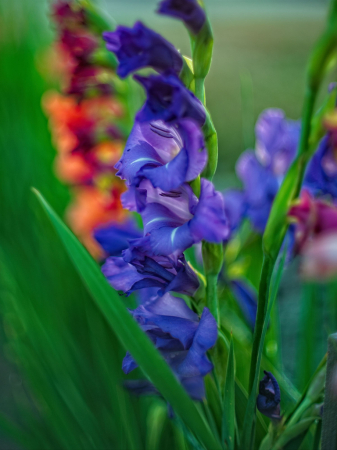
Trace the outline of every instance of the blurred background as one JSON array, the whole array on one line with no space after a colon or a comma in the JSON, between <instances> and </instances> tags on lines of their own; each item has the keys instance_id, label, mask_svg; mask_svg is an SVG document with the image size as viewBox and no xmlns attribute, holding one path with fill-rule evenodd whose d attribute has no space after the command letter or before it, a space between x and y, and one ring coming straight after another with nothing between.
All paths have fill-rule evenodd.
<instances>
[{"instance_id":1,"label":"blurred background","mask_svg":"<svg viewBox=\"0 0 337 450\"><path fill-rule=\"evenodd\" d=\"M39 381L31 365L32 355L40 361L43 356L43 330L37 322L29 334L27 330L28 318L36 320L34 310L44 311L43 327L63 326L67 324L86 351L85 328L81 329L80 319L75 313L74 301L85 304L89 297L30 192L31 186L37 187L61 216L69 200L69 190L57 180L53 173L53 161L55 154L46 118L41 110L41 98L44 92L57 84L46 66L46 53L54 36L49 17L49 2L42 0L0 0L0 302L2 325L0 331L0 410L17 419L17 398L28 411L30 402L22 375L22 369L32 385L38 386ZM235 163L241 151L254 146L254 124L259 114L267 107L283 108L289 118L299 119L301 111L306 61L313 44L323 29L328 5L327 0L276 1L205 0L213 26L215 38L214 62L206 83L207 105L211 112L219 135L219 164L215 182L218 189L239 185L235 173ZM106 15L118 24L131 25L138 19L160 32L185 54L189 54L188 36L179 22L154 15L156 1L102 0L99 4ZM291 334L283 336L285 350L284 367L290 377L296 369L294 363L298 350L295 344L300 318L307 309L301 310L300 288L297 282L295 268L288 269L287 283L281 289L281 326L286 321ZM328 308L318 307L319 319L323 325L316 331L322 345L318 348L315 366L325 352L326 319ZM0 448L8 450L18 448L3 437ZM303 373L307 369L304 362Z\"/></svg>"}]
</instances>

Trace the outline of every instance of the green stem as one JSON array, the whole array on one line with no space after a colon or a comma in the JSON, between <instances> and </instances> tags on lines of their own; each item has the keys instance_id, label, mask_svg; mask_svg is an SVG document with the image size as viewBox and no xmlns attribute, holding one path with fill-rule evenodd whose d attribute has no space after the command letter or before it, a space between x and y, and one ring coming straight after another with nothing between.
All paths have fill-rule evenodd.
<instances>
[{"instance_id":1,"label":"green stem","mask_svg":"<svg viewBox=\"0 0 337 450\"><path fill-rule=\"evenodd\" d=\"M218 275L221 269L223 262L223 245L221 244L210 243L204 241L202 245L202 251L204 266L206 281L206 297L207 305L215 319L219 327L220 325L219 309L218 300L217 289Z\"/></svg>"},{"instance_id":2,"label":"green stem","mask_svg":"<svg viewBox=\"0 0 337 450\"><path fill-rule=\"evenodd\" d=\"M257 316L254 337L249 382L250 393L253 386L255 374L259 372L260 366L257 356L262 334L262 330L268 303L268 296L272 271L288 227L286 221L287 213L292 202L299 194L307 163L311 155L310 148L310 135L315 102L327 63L337 44L337 0L333 0L327 28L313 50L308 66L307 77L307 86L303 108L301 137L297 157L289 170L275 199L272 208L263 238L264 263L263 264L260 283Z\"/></svg>"},{"instance_id":3,"label":"green stem","mask_svg":"<svg viewBox=\"0 0 337 450\"><path fill-rule=\"evenodd\" d=\"M217 167L218 159L218 142L217 133L213 123L210 114L206 109L206 121L203 127L203 131L205 142L207 148L208 154L208 160L207 165L202 174L202 177L212 180Z\"/></svg>"},{"instance_id":4,"label":"green stem","mask_svg":"<svg viewBox=\"0 0 337 450\"><path fill-rule=\"evenodd\" d=\"M252 351L250 372L249 383L249 394L253 387L255 375L260 369L260 364L258 358L258 352L261 341L263 328L268 306L269 293L271 278L273 270L275 264L275 260L271 259L266 254L264 257L262 268L259 288L258 303L257 313L254 334Z\"/></svg>"},{"instance_id":5,"label":"green stem","mask_svg":"<svg viewBox=\"0 0 337 450\"><path fill-rule=\"evenodd\" d=\"M259 376L261 360L259 356L259 349L263 344L266 317L272 272L288 227L286 219L289 208L292 202L299 194L306 166L312 151L310 139L315 102L329 59L337 45L337 0L333 0L331 12L326 30L312 52L307 72L307 87L304 101L302 117L302 127L299 147L296 159L290 168L274 201L263 238L263 252L264 256L259 289L258 306L252 351L249 381L249 395L255 397L256 393L252 390L257 388L257 377ZM254 423L251 432L251 447L254 443Z\"/></svg>"},{"instance_id":6,"label":"green stem","mask_svg":"<svg viewBox=\"0 0 337 450\"><path fill-rule=\"evenodd\" d=\"M205 91L205 79L203 78L195 78L195 94L198 99L205 105L206 104Z\"/></svg>"},{"instance_id":7,"label":"green stem","mask_svg":"<svg viewBox=\"0 0 337 450\"><path fill-rule=\"evenodd\" d=\"M217 283L218 275L210 274L206 274L206 279L207 283L206 288L206 294L207 304L219 327L219 307L218 302L217 287Z\"/></svg>"}]
</instances>

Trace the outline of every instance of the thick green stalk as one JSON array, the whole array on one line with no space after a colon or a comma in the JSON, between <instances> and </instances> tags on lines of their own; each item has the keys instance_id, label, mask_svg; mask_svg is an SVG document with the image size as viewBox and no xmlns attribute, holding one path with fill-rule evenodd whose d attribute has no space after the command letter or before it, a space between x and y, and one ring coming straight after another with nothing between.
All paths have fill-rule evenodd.
<instances>
[{"instance_id":1,"label":"thick green stalk","mask_svg":"<svg viewBox=\"0 0 337 450\"><path fill-rule=\"evenodd\" d=\"M261 340L263 328L268 306L270 283L275 261L267 255L264 255L261 276L258 299L258 303L256 321L255 325L251 361L251 366L249 382L249 393L251 392L254 382L256 372L259 372L259 367L257 367L258 361L258 352Z\"/></svg>"},{"instance_id":2,"label":"thick green stalk","mask_svg":"<svg viewBox=\"0 0 337 450\"><path fill-rule=\"evenodd\" d=\"M195 94L198 99L204 104L206 103L205 92L205 85L204 87L205 79L203 78L195 78Z\"/></svg>"},{"instance_id":3,"label":"thick green stalk","mask_svg":"<svg viewBox=\"0 0 337 450\"><path fill-rule=\"evenodd\" d=\"M264 260L261 275L259 290L258 307L252 352L249 382L249 391L251 392L254 385L254 379L259 376L260 363L257 357L262 337L262 330L267 308L271 276L281 246L287 230L287 213L292 202L299 194L307 162L311 155L310 136L315 102L322 79L328 62L337 45L337 0L332 0L331 11L327 27L321 38L316 45L310 59L307 72L307 84L302 117L302 128L300 142L297 157L289 170L275 199L263 238L263 244Z\"/></svg>"},{"instance_id":4,"label":"thick green stalk","mask_svg":"<svg viewBox=\"0 0 337 450\"><path fill-rule=\"evenodd\" d=\"M337 436L336 417L337 413L336 390L336 379L337 357L337 333L336 333L329 336L328 341L328 355L326 377L325 395L323 411L322 432L322 439L321 450L337 450Z\"/></svg>"},{"instance_id":5,"label":"thick green stalk","mask_svg":"<svg viewBox=\"0 0 337 450\"><path fill-rule=\"evenodd\" d=\"M207 148L208 154L208 161L206 167L201 175L205 178L212 180L215 173L217 167L218 157L218 142L217 133L213 123L210 114L206 109L206 121L203 127L203 131L205 142Z\"/></svg>"},{"instance_id":6,"label":"thick green stalk","mask_svg":"<svg viewBox=\"0 0 337 450\"><path fill-rule=\"evenodd\" d=\"M213 35L210 23L208 17L203 27L197 35L190 34L193 67L194 79L194 92L197 98L205 105L206 101L205 90L205 79L209 71L212 59L213 43ZM203 242L202 249L206 282L206 295L207 305L219 326L220 322L217 288L218 275L221 269L223 261L223 249L222 244L216 244ZM208 153L208 162L202 176L211 180L215 172L218 159L218 145L217 134L209 113L206 109L206 120L203 129L204 138ZM200 193L200 178L195 180L191 184L192 188L195 193Z\"/></svg>"},{"instance_id":7,"label":"thick green stalk","mask_svg":"<svg viewBox=\"0 0 337 450\"><path fill-rule=\"evenodd\" d=\"M217 291L217 280L218 276L217 274L215 275L210 273L206 275L206 281L207 283L206 288L206 292L207 304L217 323L219 324L219 309Z\"/></svg>"}]
</instances>

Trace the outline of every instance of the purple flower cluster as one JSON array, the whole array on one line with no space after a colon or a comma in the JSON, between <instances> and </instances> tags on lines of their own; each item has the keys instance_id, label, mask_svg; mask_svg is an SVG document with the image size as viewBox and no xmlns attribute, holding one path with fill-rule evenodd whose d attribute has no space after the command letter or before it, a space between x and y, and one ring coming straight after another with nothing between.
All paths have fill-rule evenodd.
<instances>
[{"instance_id":1,"label":"purple flower cluster","mask_svg":"<svg viewBox=\"0 0 337 450\"><path fill-rule=\"evenodd\" d=\"M231 231L235 230L244 216L248 218L256 231L262 233L266 225L273 200L289 167L295 156L300 134L300 123L286 119L283 111L276 109L268 109L260 115L256 125L256 141L255 150L247 150L240 157L237 164L237 173L243 184L243 190L230 190L224 193Z\"/></svg>"},{"instance_id":2,"label":"purple flower cluster","mask_svg":"<svg viewBox=\"0 0 337 450\"><path fill-rule=\"evenodd\" d=\"M205 396L203 377L214 368L206 356L206 351L215 345L217 338L217 330L214 319L208 309L204 308L201 318L187 307L185 301L168 293L163 296L146 302L131 313L159 350L191 397L196 400L202 400ZM133 383L128 386L137 393L154 392L153 387L147 382ZM123 361L123 369L125 373L129 373L137 366L131 355L127 354Z\"/></svg>"},{"instance_id":3,"label":"purple flower cluster","mask_svg":"<svg viewBox=\"0 0 337 450\"><path fill-rule=\"evenodd\" d=\"M212 370L212 364L207 360L206 351L215 344L217 337L217 324L208 309L204 308L201 318L187 306L184 300L169 294L174 292L193 297L199 286L198 276L185 259L184 250L204 240L219 244L229 236L229 229L225 213L223 197L207 179L200 178L200 195L195 194L189 183L200 176L207 163L207 156L202 129L206 116L204 106L184 85L178 76L182 66L182 58L172 45L139 22L132 28L120 27L114 32L104 34L108 49L116 53L119 63L118 73L123 76L147 66L155 69L159 75L133 76L146 89L146 102L139 112L121 158L115 166L118 170L117 175L126 182L128 189L122 197L123 207L140 214L144 228L142 236L128 240L128 248L123 250L121 254L109 257L101 269L114 288L128 295L133 292L141 292L144 301L131 313L160 351L191 396L196 399L202 399L204 395L203 377ZM143 382L130 385L137 393L154 392L154 388ZM137 366L130 354L123 361L123 369L127 374ZM101 235L101 244L105 249L110 247ZM183 2L191 5L195 8L194 2Z\"/></svg>"},{"instance_id":4,"label":"purple flower cluster","mask_svg":"<svg viewBox=\"0 0 337 450\"><path fill-rule=\"evenodd\" d=\"M224 193L226 214L228 218L231 233L239 227L243 218L247 217L257 232L263 233L267 222L273 201L286 173L294 159L299 142L301 123L287 119L283 111L276 109L268 109L260 115L256 125L256 141L255 150L247 150L240 157L237 163L236 171L243 184L243 189L230 189ZM337 199L337 161L335 155L335 140L333 130L327 133L321 141L317 150L309 163L304 179L303 186L315 196L327 196L333 199Z\"/></svg>"}]
</instances>

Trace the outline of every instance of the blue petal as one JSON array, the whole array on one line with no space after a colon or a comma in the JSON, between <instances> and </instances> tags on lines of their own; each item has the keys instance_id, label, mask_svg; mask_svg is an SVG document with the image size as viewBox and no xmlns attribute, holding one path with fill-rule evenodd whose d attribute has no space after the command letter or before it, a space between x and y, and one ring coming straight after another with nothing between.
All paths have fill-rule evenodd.
<instances>
[{"instance_id":1,"label":"blue petal","mask_svg":"<svg viewBox=\"0 0 337 450\"><path fill-rule=\"evenodd\" d=\"M196 243L203 239L212 242L221 242L227 238L228 238L230 230L225 214L223 197L220 193L215 191L212 183L205 179L201 179L201 190L199 202L195 209L195 215L190 224L190 229Z\"/></svg>"},{"instance_id":2,"label":"blue petal","mask_svg":"<svg viewBox=\"0 0 337 450\"><path fill-rule=\"evenodd\" d=\"M165 191L170 191L177 188L186 180L186 176L188 167L188 156L186 150L182 149L175 158L171 161L162 166L154 168L146 168L141 171L140 174L142 176L149 179L154 187L158 187Z\"/></svg>"},{"instance_id":3,"label":"blue petal","mask_svg":"<svg viewBox=\"0 0 337 450\"><path fill-rule=\"evenodd\" d=\"M134 313L134 317L139 321L141 318L142 323L147 324L152 324L157 326L161 330L166 333L170 334L173 338L177 339L183 344L184 348L188 348L190 346L197 328L198 328L198 323L180 317L172 316L160 315L154 314L150 312L145 307L140 306Z\"/></svg>"},{"instance_id":4,"label":"blue petal","mask_svg":"<svg viewBox=\"0 0 337 450\"><path fill-rule=\"evenodd\" d=\"M94 237L104 250L107 253L112 256L120 256L122 251L128 247L128 240L137 238L141 236L141 232L134 221L130 219L123 223L114 223L103 226L94 230Z\"/></svg>"},{"instance_id":5,"label":"blue petal","mask_svg":"<svg viewBox=\"0 0 337 450\"><path fill-rule=\"evenodd\" d=\"M125 149L121 158L114 167L118 170L117 174L121 179L126 180L128 185L135 184L138 178L138 173L140 169L146 166L157 166L162 164L162 161L158 154L155 150L149 143L142 139L140 123L136 122L127 142L126 141Z\"/></svg>"},{"instance_id":6,"label":"blue petal","mask_svg":"<svg viewBox=\"0 0 337 450\"><path fill-rule=\"evenodd\" d=\"M329 141L329 137L327 134L321 141L317 151L315 153L309 163L304 180L303 186L307 188L315 195L330 195L336 199L337 197L337 164L333 147Z\"/></svg>"},{"instance_id":7,"label":"blue petal","mask_svg":"<svg viewBox=\"0 0 337 450\"><path fill-rule=\"evenodd\" d=\"M193 270L189 266L186 262L178 269L177 274L167 286L164 291L165 292L173 291L181 293L187 295L194 295L199 287L199 282L198 278Z\"/></svg>"},{"instance_id":8,"label":"blue petal","mask_svg":"<svg viewBox=\"0 0 337 450\"><path fill-rule=\"evenodd\" d=\"M246 209L245 195L243 191L234 189L229 189L223 193L224 201L224 209L225 213L231 233L235 232L237 228L239 228L245 215Z\"/></svg>"},{"instance_id":9,"label":"blue petal","mask_svg":"<svg viewBox=\"0 0 337 450\"><path fill-rule=\"evenodd\" d=\"M299 141L300 135L300 122L296 122L291 120L286 119L285 114L281 109L266 109L260 116L255 127L256 135L256 154L260 162L264 167L269 168L272 173L278 177L284 175L289 167L295 156Z\"/></svg>"},{"instance_id":10,"label":"blue petal","mask_svg":"<svg viewBox=\"0 0 337 450\"><path fill-rule=\"evenodd\" d=\"M133 28L121 26L117 27L116 31L103 33L103 37L107 42L107 49L115 53L118 59L119 63L117 71L118 75L123 78L132 72L145 67L152 67L160 72L169 70L179 73L183 64L182 57L172 44L165 40L161 35L146 27L140 22L136 22Z\"/></svg>"},{"instance_id":11,"label":"blue petal","mask_svg":"<svg viewBox=\"0 0 337 450\"><path fill-rule=\"evenodd\" d=\"M178 125L178 129L184 144L184 148L185 148L188 155L188 169L186 175L185 181L191 181L195 179L202 172L206 165L208 156L207 150L205 146L203 134L201 129L195 121L188 119L184 119L179 121Z\"/></svg>"},{"instance_id":12,"label":"blue petal","mask_svg":"<svg viewBox=\"0 0 337 450\"><path fill-rule=\"evenodd\" d=\"M174 214L166 207L157 203L149 203L142 214L144 229L144 234L151 233L152 237L154 230L163 229L163 227L167 228L168 227L173 228L179 227L185 223L181 218ZM169 254L173 252L168 253L162 253L165 254Z\"/></svg>"},{"instance_id":13,"label":"blue petal","mask_svg":"<svg viewBox=\"0 0 337 450\"><path fill-rule=\"evenodd\" d=\"M246 283L240 280L231 280L230 284L231 288L244 315L251 329L254 330L256 318L257 308L257 294L255 290L250 286Z\"/></svg>"},{"instance_id":14,"label":"blue petal","mask_svg":"<svg viewBox=\"0 0 337 450\"><path fill-rule=\"evenodd\" d=\"M265 375L263 379L259 382L259 394L257 398L257 407L260 412L268 417L276 419L280 419L280 389L276 379L271 372L264 371Z\"/></svg>"},{"instance_id":15,"label":"blue petal","mask_svg":"<svg viewBox=\"0 0 337 450\"><path fill-rule=\"evenodd\" d=\"M215 320L209 310L205 307L202 314L199 325L194 337L193 342L183 363L179 366L178 373L183 378L187 377L204 376L212 370L213 366L209 361L206 355L206 352L215 345L217 338L217 325Z\"/></svg>"},{"instance_id":16,"label":"blue petal","mask_svg":"<svg viewBox=\"0 0 337 450\"><path fill-rule=\"evenodd\" d=\"M198 320L198 315L189 308L184 300L178 297L175 297L167 293L164 296L160 297L148 304L144 305L149 312L159 315L174 316L197 322Z\"/></svg>"},{"instance_id":17,"label":"blue petal","mask_svg":"<svg viewBox=\"0 0 337 450\"><path fill-rule=\"evenodd\" d=\"M194 400L201 401L206 397L205 390L204 381L202 376L194 376L196 377L183 378L181 381L182 384L190 396L190 397L194 399Z\"/></svg>"},{"instance_id":18,"label":"blue petal","mask_svg":"<svg viewBox=\"0 0 337 450\"><path fill-rule=\"evenodd\" d=\"M105 263L102 267L102 271L104 275L107 279L110 284L117 290L121 290L125 292L129 291L135 283L143 279L143 276L137 272L136 268L129 264L124 262L123 258L113 257L108 257Z\"/></svg>"},{"instance_id":19,"label":"blue petal","mask_svg":"<svg viewBox=\"0 0 337 450\"><path fill-rule=\"evenodd\" d=\"M123 360L122 365L122 369L125 374L127 374L131 372L133 370L138 367L137 363L134 360L129 352L127 352L127 353Z\"/></svg>"},{"instance_id":20,"label":"blue petal","mask_svg":"<svg viewBox=\"0 0 337 450\"><path fill-rule=\"evenodd\" d=\"M206 19L206 15L204 10L198 2L197 0L186 0L178 2L174 0L162 0L159 5L157 12L160 14L167 15L175 18L180 19L184 22L187 28L194 34L198 34L203 26Z\"/></svg>"},{"instance_id":21,"label":"blue petal","mask_svg":"<svg viewBox=\"0 0 337 450\"><path fill-rule=\"evenodd\" d=\"M179 255L185 250L193 245L196 241L190 229L189 223L186 223L181 226L177 227L169 227L165 226L158 229L152 230L150 236L150 240L152 249L155 255L170 255L174 254Z\"/></svg>"},{"instance_id":22,"label":"blue petal","mask_svg":"<svg viewBox=\"0 0 337 450\"><path fill-rule=\"evenodd\" d=\"M186 88L182 82L176 75L171 74L169 75L151 75L146 78L135 74L134 78L143 85L147 93L147 99L145 104L141 110L140 110L135 118L141 122L150 122L154 120L162 120L166 122L175 122L180 119L185 118L189 118L195 120L200 126L204 125L206 117L205 109L200 101Z\"/></svg>"},{"instance_id":23,"label":"blue petal","mask_svg":"<svg viewBox=\"0 0 337 450\"><path fill-rule=\"evenodd\" d=\"M253 152L247 151L242 154L237 164L237 173L243 182L245 191L245 200L247 208L247 214L253 225L259 232L263 232L270 213L271 206L279 187L279 182L273 173L268 169L260 164Z\"/></svg>"},{"instance_id":24,"label":"blue petal","mask_svg":"<svg viewBox=\"0 0 337 450\"><path fill-rule=\"evenodd\" d=\"M158 394L158 392L154 386L155 385L151 384L148 380L125 380L123 384L125 388L129 390L132 394L137 395L143 395Z\"/></svg>"}]
</instances>

